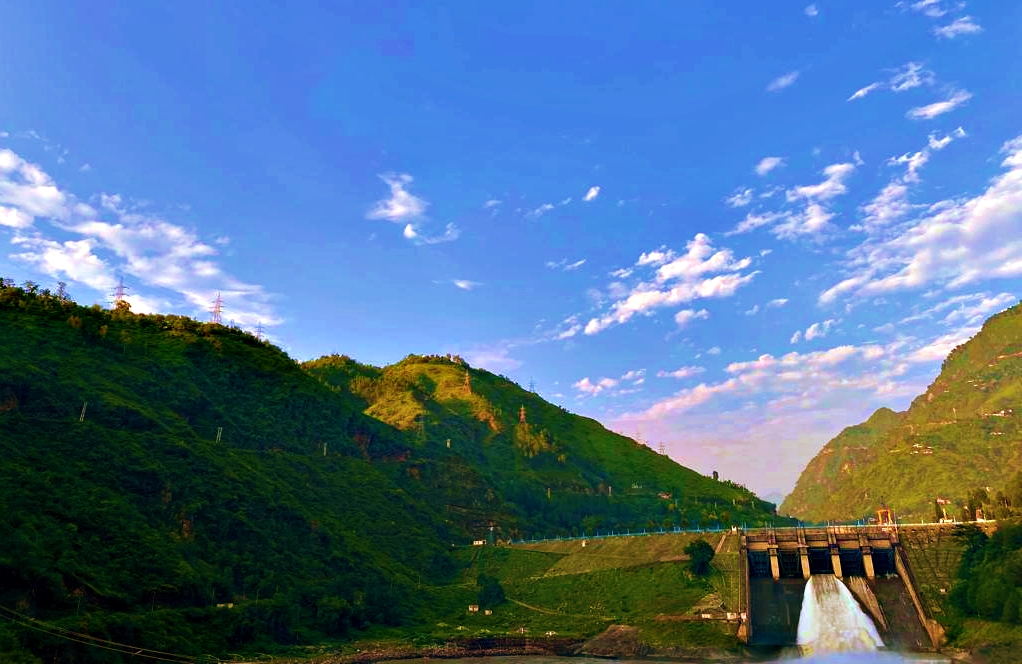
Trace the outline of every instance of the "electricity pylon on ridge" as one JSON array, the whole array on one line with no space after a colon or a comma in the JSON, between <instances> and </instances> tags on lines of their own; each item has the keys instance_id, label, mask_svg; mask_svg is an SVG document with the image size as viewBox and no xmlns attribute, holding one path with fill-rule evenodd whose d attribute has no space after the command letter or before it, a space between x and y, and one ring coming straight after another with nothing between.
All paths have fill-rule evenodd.
<instances>
[{"instance_id":1,"label":"electricity pylon on ridge","mask_svg":"<svg viewBox=\"0 0 1022 664\"><path fill-rule=\"evenodd\" d=\"M113 293L112 292L113 304L115 308L120 302L124 301L129 289L125 284L122 277L120 277Z\"/></svg>"},{"instance_id":2,"label":"electricity pylon on ridge","mask_svg":"<svg viewBox=\"0 0 1022 664\"><path fill-rule=\"evenodd\" d=\"M216 324L222 324L222 314L224 309L223 302L220 291L218 291L214 304L211 310L212 318L212 322Z\"/></svg>"}]
</instances>

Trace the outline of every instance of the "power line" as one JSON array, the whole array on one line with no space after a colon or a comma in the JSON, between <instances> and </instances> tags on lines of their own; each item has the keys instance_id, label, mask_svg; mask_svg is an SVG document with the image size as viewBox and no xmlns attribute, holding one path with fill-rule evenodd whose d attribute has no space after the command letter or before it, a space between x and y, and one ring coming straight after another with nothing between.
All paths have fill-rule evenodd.
<instances>
[{"instance_id":1,"label":"power line","mask_svg":"<svg viewBox=\"0 0 1022 664\"><path fill-rule=\"evenodd\" d=\"M65 629L46 623L4 607L0 605L0 616L15 624L44 633L51 636L136 657L141 657L158 661L182 664L192 664L196 663L196 657L148 649L99 638Z\"/></svg>"}]
</instances>

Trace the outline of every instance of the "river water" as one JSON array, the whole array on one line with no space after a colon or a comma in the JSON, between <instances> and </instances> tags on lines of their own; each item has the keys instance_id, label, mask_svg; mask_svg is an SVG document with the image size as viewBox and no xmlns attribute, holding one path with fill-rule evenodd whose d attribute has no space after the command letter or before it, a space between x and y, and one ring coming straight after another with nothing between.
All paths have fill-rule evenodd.
<instances>
[{"instance_id":1,"label":"river water","mask_svg":"<svg viewBox=\"0 0 1022 664\"><path fill-rule=\"evenodd\" d=\"M945 656L912 653L906 654L887 652L858 652L854 653L838 653L803 657L795 653L775 659L762 659L748 660L748 664L769 664L773 662L791 662L821 664L948 664L951 660ZM659 660L623 660L599 658L574 657L505 656L507 657L486 657L480 658L403 660L391 662L385 662L380 664L411 664L415 662L442 662L446 664L649 664ZM736 660L723 660L731 664L737 664ZM695 660L675 660L691 662ZM706 660L714 663L719 660Z\"/></svg>"}]
</instances>

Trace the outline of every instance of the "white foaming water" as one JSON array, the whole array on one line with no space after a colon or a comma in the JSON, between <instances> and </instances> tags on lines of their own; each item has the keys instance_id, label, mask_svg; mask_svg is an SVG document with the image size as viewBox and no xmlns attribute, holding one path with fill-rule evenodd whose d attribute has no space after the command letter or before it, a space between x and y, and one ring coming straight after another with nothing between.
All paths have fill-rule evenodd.
<instances>
[{"instance_id":1,"label":"white foaming water","mask_svg":"<svg viewBox=\"0 0 1022 664\"><path fill-rule=\"evenodd\" d=\"M857 653L874 652L884 645L872 620L861 609L851 592L839 579L831 575L813 575L806 585L797 631L797 643L800 651L805 657L841 653Z\"/></svg>"}]
</instances>

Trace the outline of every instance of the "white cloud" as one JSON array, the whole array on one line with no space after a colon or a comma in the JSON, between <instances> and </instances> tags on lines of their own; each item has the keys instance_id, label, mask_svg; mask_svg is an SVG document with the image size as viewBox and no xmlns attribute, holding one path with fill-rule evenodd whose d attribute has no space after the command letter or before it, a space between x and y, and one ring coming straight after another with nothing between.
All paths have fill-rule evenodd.
<instances>
[{"instance_id":1,"label":"white cloud","mask_svg":"<svg viewBox=\"0 0 1022 664\"><path fill-rule=\"evenodd\" d=\"M84 163L79 167L79 171L82 172L89 172L93 169L89 163Z\"/></svg>"},{"instance_id":2,"label":"white cloud","mask_svg":"<svg viewBox=\"0 0 1022 664\"><path fill-rule=\"evenodd\" d=\"M966 136L966 133L962 127L959 127L951 133L939 139L936 138L936 134L932 133L928 136L928 145L931 149L940 150L950 144L954 138L961 138Z\"/></svg>"},{"instance_id":3,"label":"white cloud","mask_svg":"<svg viewBox=\"0 0 1022 664\"><path fill-rule=\"evenodd\" d=\"M941 5L941 0L919 0L915 2L899 2L895 5L904 8L908 8L915 12L922 13L931 18L938 18L947 14L948 10L944 9Z\"/></svg>"},{"instance_id":4,"label":"white cloud","mask_svg":"<svg viewBox=\"0 0 1022 664\"><path fill-rule=\"evenodd\" d=\"M600 191L600 186L592 186L585 195L583 200L587 202L594 200L599 195Z\"/></svg>"},{"instance_id":5,"label":"white cloud","mask_svg":"<svg viewBox=\"0 0 1022 664\"><path fill-rule=\"evenodd\" d=\"M793 333L789 340L790 344L795 344L799 342L802 338L802 334L801 330L797 330L797 331Z\"/></svg>"},{"instance_id":6,"label":"white cloud","mask_svg":"<svg viewBox=\"0 0 1022 664\"><path fill-rule=\"evenodd\" d=\"M545 264L547 268L554 269L561 269L564 271L572 271L578 269L587 262L585 258L569 263L568 259L564 258L559 261L547 261Z\"/></svg>"},{"instance_id":7,"label":"white cloud","mask_svg":"<svg viewBox=\"0 0 1022 664\"><path fill-rule=\"evenodd\" d=\"M724 233L725 236L729 236L747 233L752 231L760 227L769 225L787 216L783 213L772 212L764 213L757 213L749 212L743 220L733 229Z\"/></svg>"},{"instance_id":8,"label":"white cloud","mask_svg":"<svg viewBox=\"0 0 1022 664\"><path fill-rule=\"evenodd\" d=\"M673 371L661 371L657 373L657 377L665 378L667 377L681 379L688 378L705 372L705 368L698 366L683 366L678 369Z\"/></svg>"},{"instance_id":9,"label":"white cloud","mask_svg":"<svg viewBox=\"0 0 1022 664\"><path fill-rule=\"evenodd\" d=\"M459 353L471 366L483 368L495 373L500 374L504 372L516 370L522 366L522 362L510 356L510 347L492 346L472 349Z\"/></svg>"},{"instance_id":10,"label":"white cloud","mask_svg":"<svg viewBox=\"0 0 1022 664\"><path fill-rule=\"evenodd\" d=\"M934 73L926 68L920 63L910 61L899 68L891 71L891 75L886 82L874 82L857 90L846 101L851 101L862 98L879 89L888 89L896 93L905 91L926 85L933 85L935 78Z\"/></svg>"},{"instance_id":11,"label":"white cloud","mask_svg":"<svg viewBox=\"0 0 1022 664\"><path fill-rule=\"evenodd\" d=\"M537 218L541 216L545 213L555 208L554 204L548 203L544 203L537 208L529 212L528 212L526 216Z\"/></svg>"},{"instance_id":12,"label":"white cloud","mask_svg":"<svg viewBox=\"0 0 1022 664\"><path fill-rule=\"evenodd\" d=\"M876 197L862 206L863 224L853 226L851 230L863 230L873 233L904 217L917 207L908 202L909 186L919 182L919 170L930 160L931 150L941 150L948 146L954 139L967 136L965 131L960 127L939 139L932 132L928 137L928 146L915 153L906 153L898 157L892 157L887 161L888 165L903 165L907 168L902 176L892 179Z\"/></svg>"},{"instance_id":13,"label":"white cloud","mask_svg":"<svg viewBox=\"0 0 1022 664\"><path fill-rule=\"evenodd\" d=\"M715 347L712 347L706 351L709 355L720 355L722 349L718 346L713 346Z\"/></svg>"},{"instance_id":14,"label":"white cloud","mask_svg":"<svg viewBox=\"0 0 1022 664\"><path fill-rule=\"evenodd\" d=\"M644 382L644 378L646 371L643 367L643 369L631 370L628 371L621 376L621 381L632 381L637 384Z\"/></svg>"},{"instance_id":15,"label":"white cloud","mask_svg":"<svg viewBox=\"0 0 1022 664\"><path fill-rule=\"evenodd\" d=\"M926 345L919 348L907 356L907 360L914 363L931 362L942 362L953 349L967 341L979 331L979 326L972 326L940 336Z\"/></svg>"},{"instance_id":16,"label":"white cloud","mask_svg":"<svg viewBox=\"0 0 1022 664\"><path fill-rule=\"evenodd\" d=\"M758 304L752 307L752 308L745 311L745 315L749 315L750 316L755 315L759 312L760 308Z\"/></svg>"},{"instance_id":17,"label":"white cloud","mask_svg":"<svg viewBox=\"0 0 1022 664\"><path fill-rule=\"evenodd\" d=\"M979 24L975 23L972 16L965 16L955 20L949 25L933 28L933 33L939 38L944 38L951 39L959 35L981 33L983 29Z\"/></svg>"},{"instance_id":18,"label":"white cloud","mask_svg":"<svg viewBox=\"0 0 1022 664\"><path fill-rule=\"evenodd\" d=\"M471 290L476 287L483 285L479 282L461 279L453 279L451 282L458 288L464 290Z\"/></svg>"},{"instance_id":19,"label":"white cloud","mask_svg":"<svg viewBox=\"0 0 1022 664\"><path fill-rule=\"evenodd\" d=\"M765 176L773 170L783 165L785 161L780 157L765 157L759 161L754 170L757 175L761 176Z\"/></svg>"},{"instance_id":20,"label":"white cloud","mask_svg":"<svg viewBox=\"0 0 1022 664\"><path fill-rule=\"evenodd\" d=\"M846 101L850 101L862 98L881 87L882 84L877 81L859 89L850 96Z\"/></svg>"},{"instance_id":21,"label":"white cloud","mask_svg":"<svg viewBox=\"0 0 1022 664\"><path fill-rule=\"evenodd\" d=\"M428 245L442 243L456 240L460 235L460 230L454 223L448 223L443 234L435 236L426 236L421 234L417 225L411 224L407 224L403 232L403 236L407 239L411 240L418 244L423 244Z\"/></svg>"},{"instance_id":22,"label":"white cloud","mask_svg":"<svg viewBox=\"0 0 1022 664\"><path fill-rule=\"evenodd\" d=\"M819 14L819 10L815 4L811 4L806 6L804 10L804 14L810 17L814 17Z\"/></svg>"},{"instance_id":23,"label":"white cloud","mask_svg":"<svg viewBox=\"0 0 1022 664\"><path fill-rule=\"evenodd\" d=\"M789 202L800 198L812 200L827 200L843 194L847 191L844 181L854 172L856 167L853 163L836 163L828 166L823 170L824 180L818 184L801 186L787 191L786 196Z\"/></svg>"},{"instance_id":24,"label":"white cloud","mask_svg":"<svg viewBox=\"0 0 1022 664\"><path fill-rule=\"evenodd\" d=\"M789 300L786 298L777 298L770 301L767 305L769 307L779 307L783 306L788 303Z\"/></svg>"},{"instance_id":25,"label":"white cloud","mask_svg":"<svg viewBox=\"0 0 1022 664\"><path fill-rule=\"evenodd\" d=\"M502 201L495 199L490 199L485 202L483 206L486 209L494 208L500 206Z\"/></svg>"},{"instance_id":26,"label":"white cloud","mask_svg":"<svg viewBox=\"0 0 1022 664\"><path fill-rule=\"evenodd\" d=\"M824 337L829 331L831 327L836 321L833 319L829 319L820 323L813 323L806 329L803 336L806 341L810 341L814 339Z\"/></svg>"},{"instance_id":27,"label":"white cloud","mask_svg":"<svg viewBox=\"0 0 1022 664\"><path fill-rule=\"evenodd\" d=\"M984 192L974 197L944 200L928 206L922 216L883 237L870 238L848 254L848 276L822 293L819 298L821 304L828 304L845 295L868 297L936 284L946 288L955 288L984 279L1022 277L1022 236L1017 232L1022 225L1022 134L1002 146L1004 173L994 178Z\"/></svg>"},{"instance_id":28,"label":"white cloud","mask_svg":"<svg viewBox=\"0 0 1022 664\"><path fill-rule=\"evenodd\" d=\"M637 314L649 315L658 308L683 304L699 299L721 298L733 295L737 289L751 281L758 272L743 273L751 263L750 257L736 260L729 249L715 250L709 237L699 233L688 243L686 253L679 255L669 251L648 252L640 256L641 267L648 268L658 264L652 281L640 282L629 288L612 284L612 297L616 300L607 312L590 320L583 331L588 335L596 334L614 325L625 323Z\"/></svg>"},{"instance_id":29,"label":"white cloud","mask_svg":"<svg viewBox=\"0 0 1022 664\"><path fill-rule=\"evenodd\" d=\"M754 193L752 189L745 189L743 190L738 190L726 199L725 200L726 204L734 208L743 207L749 205L753 197Z\"/></svg>"},{"instance_id":30,"label":"white cloud","mask_svg":"<svg viewBox=\"0 0 1022 664\"><path fill-rule=\"evenodd\" d=\"M967 305L962 303L943 318L944 324L972 326L979 325L990 316L1018 303L1020 299L1009 293L1003 292L993 296L982 293L972 297L973 303Z\"/></svg>"},{"instance_id":31,"label":"white cloud","mask_svg":"<svg viewBox=\"0 0 1022 664\"><path fill-rule=\"evenodd\" d=\"M795 83L801 73L797 69L780 76L770 82L765 90L771 92L779 91L789 87Z\"/></svg>"},{"instance_id":32,"label":"white cloud","mask_svg":"<svg viewBox=\"0 0 1022 664\"><path fill-rule=\"evenodd\" d=\"M675 314L674 319L678 326L682 328L686 326L692 321L702 319L708 319L709 315L708 311L704 309L699 310L685 309L679 311Z\"/></svg>"},{"instance_id":33,"label":"white cloud","mask_svg":"<svg viewBox=\"0 0 1022 664\"><path fill-rule=\"evenodd\" d=\"M592 396L598 395L605 390L615 387L619 384L619 380L606 377L600 379L593 384L587 376L574 383L573 387L580 392Z\"/></svg>"},{"instance_id":34,"label":"white cloud","mask_svg":"<svg viewBox=\"0 0 1022 664\"><path fill-rule=\"evenodd\" d=\"M906 117L916 120L925 119L931 119L952 111L968 101L972 98L972 94L963 90L957 90L945 101L937 102L927 105L913 108L906 112Z\"/></svg>"},{"instance_id":35,"label":"white cloud","mask_svg":"<svg viewBox=\"0 0 1022 664\"><path fill-rule=\"evenodd\" d=\"M185 307L204 319L218 290L227 303L230 318L242 326L275 325L283 321L274 316L269 304L270 297L261 286L242 282L224 271L218 263L215 241L205 242L196 232L149 213L142 203L127 204L121 196L103 194L97 197L101 204L100 212L61 190L39 166L27 162L10 150L0 150L0 223L16 227L12 242L17 249L11 258L54 278L66 279L107 294L116 282L116 274L121 273L131 277L142 287L165 289L176 296L134 293L127 300L140 311L158 309L164 311ZM45 220L73 238L58 240L49 235L49 228L36 222Z\"/></svg>"},{"instance_id":36,"label":"white cloud","mask_svg":"<svg viewBox=\"0 0 1022 664\"><path fill-rule=\"evenodd\" d=\"M379 176L388 186L391 192L390 198L378 201L367 214L368 219L383 219L398 223L404 222L409 219L416 219L423 215L428 204L425 200L415 196L407 191L406 186L412 183L413 179L411 175L405 174L386 173Z\"/></svg>"}]
</instances>

